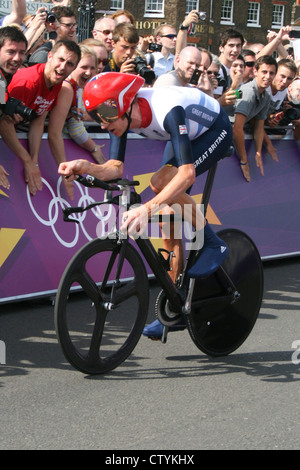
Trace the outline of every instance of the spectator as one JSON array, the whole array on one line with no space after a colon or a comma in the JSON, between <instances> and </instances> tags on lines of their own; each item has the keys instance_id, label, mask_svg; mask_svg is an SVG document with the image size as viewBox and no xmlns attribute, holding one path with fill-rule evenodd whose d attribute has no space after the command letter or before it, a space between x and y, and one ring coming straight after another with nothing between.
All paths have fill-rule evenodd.
<instances>
[{"instance_id":1,"label":"spectator","mask_svg":"<svg viewBox=\"0 0 300 470\"><path fill-rule=\"evenodd\" d=\"M28 61L28 65L33 65L47 62L48 54L51 49L56 42L62 40L72 40L76 39L75 42L77 42L77 38L76 33L77 26L75 14L70 8L66 7L55 7L50 11L53 11L57 19L51 28L56 29L57 33L55 39L52 39L46 42L35 51L31 55ZM45 24L49 27L48 23ZM43 14L45 17L46 13Z\"/></svg>"},{"instance_id":2,"label":"spectator","mask_svg":"<svg viewBox=\"0 0 300 470\"><path fill-rule=\"evenodd\" d=\"M213 90L205 69L202 65L202 54L199 49L193 46L187 46L175 57L174 64L174 70L173 70L161 75L156 81L154 85L155 87L160 86L189 86L191 87L196 86L207 94L213 97ZM199 79L197 84L191 84L190 81L195 70L199 70L200 72Z\"/></svg>"},{"instance_id":3,"label":"spectator","mask_svg":"<svg viewBox=\"0 0 300 470\"><path fill-rule=\"evenodd\" d=\"M237 96L236 91L239 90L243 81L243 77L245 68L245 62L243 56L239 55L232 63L230 70L230 85L226 92L221 95L218 99L219 103L224 109L228 115L231 122L234 122L234 106L236 102Z\"/></svg>"},{"instance_id":4,"label":"spectator","mask_svg":"<svg viewBox=\"0 0 300 470\"><path fill-rule=\"evenodd\" d=\"M293 82L289 85L287 95L287 100L285 104L285 109L289 108L293 108L296 112L296 119L291 120L294 127L294 136L295 140L300 140L300 118L297 117L300 116L300 81L299 77L296 77Z\"/></svg>"},{"instance_id":5,"label":"spectator","mask_svg":"<svg viewBox=\"0 0 300 470\"><path fill-rule=\"evenodd\" d=\"M95 23L94 28L92 32L94 38L99 40L104 43L108 53L111 53L113 48L112 39L114 30L117 24L115 20L109 17L105 17L98 19Z\"/></svg>"},{"instance_id":6,"label":"spectator","mask_svg":"<svg viewBox=\"0 0 300 470\"><path fill-rule=\"evenodd\" d=\"M280 29L278 33L273 31L269 31L267 35L267 45L259 44L253 44L246 47L256 53L256 61L260 57L266 55L272 55L276 50L279 58L287 58L288 54L282 43L285 40L289 40L289 33L293 28L290 26L285 26Z\"/></svg>"},{"instance_id":7,"label":"spectator","mask_svg":"<svg viewBox=\"0 0 300 470\"><path fill-rule=\"evenodd\" d=\"M267 90L271 97L271 102L269 108L269 116L266 122L266 124L272 128L266 131L264 137L264 144L268 152L276 162L278 158L276 150L267 134L278 134L278 132L285 134L286 130L282 129L279 130L275 128L281 123L280 112L283 110L282 105L287 95L288 88L296 77L297 73L297 68L293 60L287 59L281 59L278 63L278 67L276 76Z\"/></svg>"},{"instance_id":8,"label":"spectator","mask_svg":"<svg viewBox=\"0 0 300 470\"><path fill-rule=\"evenodd\" d=\"M1 83L0 90L0 104L4 105L6 101L6 89L7 85L11 80L13 76L24 61L27 44L26 36L17 28L9 26L0 28L0 79ZM9 174L1 164L0 166L0 185L6 189L10 189L10 184L8 178ZM6 118L2 109L0 111L0 120Z\"/></svg>"},{"instance_id":9,"label":"spectator","mask_svg":"<svg viewBox=\"0 0 300 470\"><path fill-rule=\"evenodd\" d=\"M29 125L28 136L28 152L23 146L18 139L14 124L3 119L0 122L0 133L4 141L8 146L22 162L24 166L25 180L32 195L35 195L37 191L42 189L42 185L41 176L38 165L39 151L42 137L44 130L44 123L49 110L51 110L56 100L64 79L75 69L80 59L80 50L77 44L72 41L63 40L58 42L49 53L47 64L40 64L19 70L13 77L8 88L9 96L20 100L28 107L36 112L37 118L31 121ZM68 186L66 183L66 189L68 190Z\"/></svg>"},{"instance_id":10,"label":"spectator","mask_svg":"<svg viewBox=\"0 0 300 470\"><path fill-rule=\"evenodd\" d=\"M121 23L125 23L127 22L133 24L131 25L135 25L135 19L133 15L127 10L118 10L111 15L111 18L115 20L117 24Z\"/></svg>"},{"instance_id":11,"label":"spectator","mask_svg":"<svg viewBox=\"0 0 300 470\"><path fill-rule=\"evenodd\" d=\"M81 55L81 59L76 68L63 83L58 96L57 102L51 112L48 127L48 139L51 151L57 163L66 161L66 157L63 136L64 124L72 139L81 147L89 152L97 163L102 163L105 161L103 157L101 149L91 138L87 132L81 118L82 111L84 107L82 100L82 91L87 82L97 73L97 67L98 63L96 54L92 49L85 45L80 45Z\"/></svg>"},{"instance_id":12,"label":"spectator","mask_svg":"<svg viewBox=\"0 0 300 470\"><path fill-rule=\"evenodd\" d=\"M0 27L6 26L14 24L18 24L21 25L26 14L26 1L24 0L12 0L11 5L11 13L8 15L4 16L0 18Z\"/></svg>"},{"instance_id":13,"label":"spectator","mask_svg":"<svg viewBox=\"0 0 300 470\"><path fill-rule=\"evenodd\" d=\"M282 59L277 63L278 67L276 75L274 79L271 84L267 90L271 97L271 104L269 109L270 115L280 110L283 102L286 98L287 93L287 89L292 82L295 78L297 74L297 68L294 61L287 59Z\"/></svg>"},{"instance_id":14,"label":"spectator","mask_svg":"<svg viewBox=\"0 0 300 470\"><path fill-rule=\"evenodd\" d=\"M154 36L157 44L160 44L162 47L161 51L156 51L152 53L147 53L146 56L147 63L152 67L157 77L173 69L174 65L175 51L177 34L176 30L172 25L168 24L161 24L155 29Z\"/></svg>"},{"instance_id":15,"label":"spectator","mask_svg":"<svg viewBox=\"0 0 300 470\"><path fill-rule=\"evenodd\" d=\"M174 64L174 70L168 72L161 75L156 81L154 86L191 86L190 81L195 70L200 69L202 56L200 51L193 46L188 46L181 50L179 55L175 57Z\"/></svg>"},{"instance_id":16,"label":"spectator","mask_svg":"<svg viewBox=\"0 0 300 470\"><path fill-rule=\"evenodd\" d=\"M243 94L242 98L237 100L235 108L235 118L233 128L233 133L234 141L237 153L240 159L241 170L246 181L250 183L250 175L247 152L245 146L245 138L244 125L254 119L254 139L256 150L255 158L256 164L260 169L261 174L264 175L263 165L261 153L264 134L264 122L268 115L268 110L271 99L270 95L266 91L274 79L277 69L277 61L270 56L262 56L256 62L254 71L255 77L253 81L241 86Z\"/></svg>"},{"instance_id":17,"label":"spectator","mask_svg":"<svg viewBox=\"0 0 300 470\"><path fill-rule=\"evenodd\" d=\"M263 43L254 43L252 44L247 44L247 49L251 50L255 55L256 58L259 58L257 57L265 46Z\"/></svg>"},{"instance_id":18,"label":"spectator","mask_svg":"<svg viewBox=\"0 0 300 470\"><path fill-rule=\"evenodd\" d=\"M220 74L225 80L224 86L222 87L219 86L215 91L215 95L220 96L229 88L231 82L230 79L230 69L234 60L240 55L244 41L243 35L239 32L233 29L226 29L222 34L220 40L219 52L220 51L219 59L221 63Z\"/></svg>"},{"instance_id":19,"label":"spectator","mask_svg":"<svg viewBox=\"0 0 300 470\"><path fill-rule=\"evenodd\" d=\"M60 26L57 19L53 22L47 21L48 16L46 10L42 7L37 10L36 15L26 15L23 21L25 26L24 33L28 41L28 47L27 52L28 60L33 53L39 48L39 55L36 59L36 63L45 63L47 59L47 55L49 51L52 47L57 37L57 31L59 30ZM49 41L47 42L44 41L45 32L47 32L49 36ZM44 55L40 56L41 55L44 51ZM31 63L32 66L35 63Z\"/></svg>"},{"instance_id":20,"label":"spectator","mask_svg":"<svg viewBox=\"0 0 300 470\"><path fill-rule=\"evenodd\" d=\"M96 39L92 38L87 38L81 42L81 45L85 45L93 49L97 57L98 61L98 73L99 73L103 72L104 68L109 63L108 54L107 50L104 44L100 41Z\"/></svg>"},{"instance_id":21,"label":"spectator","mask_svg":"<svg viewBox=\"0 0 300 470\"><path fill-rule=\"evenodd\" d=\"M218 87L219 83L219 72L221 65L221 64L217 55L212 54L212 60L207 70L207 74L211 82L213 91Z\"/></svg>"},{"instance_id":22,"label":"spectator","mask_svg":"<svg viewBox=\"0 0 300 470\"><path fill-rule=\"evenodd\" d=\"M60 25L60 27L58 31L58 35L57 40L67 39L76 42L78 41L77 36L77 22L75 12L71 8L62 6L56 6L50 9L55 15Z\"/></svg>"},{"instance_id":23,"label":"spectator","mask_svg":"<svg viewBox=\"0 0 300 470\"><path fill-rule=\"evenodd\" d=\"M53 6L64 7L71 7L71 0L52 0L52 2Z\"/></svg>"},{"instance_id":24,"label":"spectator","mask_svg":"<svg viewBox=\"0 0 300 470\"><path fill-rule=\"evenodd\" d=\"M241 54L244 58L245 62L245 68L243 78L243 83L247 83L252 80L253 80L254 76L254 67L256 59L256 55L255 52L254 52L249 49L243 49L241 53Z\"/></svg>"},{"instance_id":25,"label":"spectator","mask_svg":"<svg viewBox=\"0 0 300 470\"><path fill-rule=\"evenodd\" d=\"M110 54L109 59L109 63L104 69L105 72L110 71L128 73L135 73L135 66L133 57L136 51L139 41L139 35L135 27L128 23L119 23L116 27L113 33L112 42L113 51Z\"/></svg>"},{"instance_id":26,"label":"spectator","mask_svg":"<svg viewBox=\"0 0 300 470\"><path fill-rule=\"evenodd\" d=\"M180 23L176 44L176 50L175 55L178 55L180 53L182 49L188 45L187 41L188 33L192 27L193 23L195 24L199 23L199 19L198 15L197 10L193 10L189 12L189 13L185 18L181 24Z\"/></svg>"}]
</instances>

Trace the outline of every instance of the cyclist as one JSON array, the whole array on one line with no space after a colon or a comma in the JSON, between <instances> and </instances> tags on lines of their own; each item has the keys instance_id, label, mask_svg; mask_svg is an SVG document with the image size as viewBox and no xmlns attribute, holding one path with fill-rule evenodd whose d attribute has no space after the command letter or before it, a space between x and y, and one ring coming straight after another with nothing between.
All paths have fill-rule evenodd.
<instances>
[{"instance_id":1,"label":"cyclist","mask_svg":"<svg viewBox=\"0 0 300 470\"><path fill-rule=\"evenodd\" d=\"M163 204L170 206L178 204L184 214L184 206L192 207L191 220L195 228L204 227L204 243L201 255L189 271L190 277L206 277L213 273L228 256L228 249L224 242L216 235L208 224L194 201L187 192L194 182L196 176L205 172L225 155L232 143L232 128L228 118L217 101L196 88L184 87L141 88L145 80L137 75L110 72L97 75L86 85L83 96L86 109L93 119L101 124L102 128L111 133L110 158L105 164L99 165L82 160L61 163L58 172L72 180L76 179L76 175L88 173L102 180L109 180L121 177L123 172L127 135L129 129L149 139L167 141L161 167L152 177L151 186L155 194L153 198L142 206L128 211L123 214L122 230L127 229L129 234L142 233L146 227L149 216L153 214L153 207L161 208ZM164 248L174 252L171 275L174 283L183 268L183 251L182 240L177 240L172 230L168 239L163 237ZM163 327L157 320L145 328L143 334L152 338L162 337Z\"/></svg>"}]
</instances>

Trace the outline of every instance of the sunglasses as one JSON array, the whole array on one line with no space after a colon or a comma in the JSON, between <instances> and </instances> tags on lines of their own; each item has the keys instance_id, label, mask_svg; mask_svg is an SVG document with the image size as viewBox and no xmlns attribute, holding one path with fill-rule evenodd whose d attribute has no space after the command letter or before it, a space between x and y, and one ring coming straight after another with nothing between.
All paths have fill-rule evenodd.
<instances>
[{"instance_id":1,"label":"sunglasses","mask_svg":"<svg viewBox=\"0 0 300 470\"><path fill-rule=\"evenodd\" d=\"M173 39L177 37L177 34L166 34L168 35L163 35L160 37L166 37L170 39Z\"/></svg>"},{"instance_id":2,"label":"sunglasses","mask_svg":"<svg viewBox=\"0 0 300 470\"><path fill-rule=\"evenodd\" d=\"M107 36L112 33L114 32L111 30L107 30L99 31L101 30L97 30L95 31L100 32Z\"/></svg>"},{"instance_id":3,"label":"sunglasses","mask_svg":"<svg viewBox=\"0 0 300 470\"><path fill-rule=\"evenodd\" d=\"M245 62L245 65L248 67L252 67L256 64L255 63L254 61L248 61L250 62Z\"/></svg>"},{"instance_id":4,"label":"sunglasses","mask_svg":"<svg viewBox=\"0 0 300 470\"><path fill-rule=\"evenodd\" d=\"M109 61L109 59L107 58L105 59L100 59L98 60L98 64L101 64L102 62L103 66L104 66L108 65Z\"/></svg>"},{"instance_id":5,"label":"sunglasses","mask_svg":"<svg viewBox=\"0 0 300 470\"><path fill-rule=\"evenodd\" d=\"M212 74L217 78L219 74L218 72L209 71L208 69L207 74L208 75L212 75Z\"/></svg>"}]
</instances>

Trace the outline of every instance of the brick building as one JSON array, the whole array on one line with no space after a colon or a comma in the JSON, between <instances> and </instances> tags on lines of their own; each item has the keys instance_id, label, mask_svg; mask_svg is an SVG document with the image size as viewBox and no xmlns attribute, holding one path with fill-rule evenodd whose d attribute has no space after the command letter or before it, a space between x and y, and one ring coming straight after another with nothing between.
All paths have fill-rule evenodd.
<instances>
[{"instance_id":1,"label":"brick building","mask_svg":"<svg viewBox=\"0 0 300 470\"><path fill-rule=\"evenodd\" d=\"M132 12L136 19L136 26L141 34L151 34L157 25L164 23L171 23L178 27L191 8L207 12L207 18L195 27L195 33L189 37L189 42L199 46L209 48L213 53L218 53L219 33L230 27L237 29L242 32L249 43L266 41L266 34L269 29L278 30L282 26L291 24L293 19L296 1L292 0L258 0L254 1L242 0L197 0L193 1L185 0L99 0L95 2L96 19L106 13L114 11L120 8L126 9ZM77 12L78 0L73 0L72 5ZM88 4L90 2L80 2Z\"/></svg>"}]
</instances>

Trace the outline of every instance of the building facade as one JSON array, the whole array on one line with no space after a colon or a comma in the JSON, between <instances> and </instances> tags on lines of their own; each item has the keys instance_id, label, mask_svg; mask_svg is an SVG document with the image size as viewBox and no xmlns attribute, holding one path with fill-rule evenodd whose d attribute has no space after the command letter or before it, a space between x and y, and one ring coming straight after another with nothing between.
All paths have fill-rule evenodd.
<instances>
[{"instance_id":1,"label":"building facade","mask_svg":"<svg viewBox=\"0 0 300 470\"><path fill-rule=\"evenodd\" d=\"M135 15L136 26L140 33L145 35L152 34L156 26L162 23L170 23L178 27L188 12L194 9L206 12L206 19L194 27L195 33L189 36L188 41L198 46L208 48L214 53L218 53L219 37L220 33L228 28L234 28L242 32L249 43L260 42L265 43L268 30L279 30L282 26L291 25L296 2L292 0L258 0L254 1L242 0L117 0L98 0L95 4L96 18L106 13L120 9L126 9Z\"/></svg>"},{"instance_id":2,"label":"building facade","mask_svg":"<svg viewBox=\"0 0 300 470\"><path fill-rule=\"evenodd\" d=\"M93 19L110 14L119 9L128 9L135 17L137 30L143 35L150 35L159 24L164 23L173 24L177 30L184 17L193 9L206 12L206 19L195 25L193 34L188 37L188 43L207 48L218 55L219 36L226 28L233 28L239 30L245 37L249 44L259 42L265 43L268 30L278 30L283 26L295 23L299 26L299 18L300 0L257 0L253 1L247 0L101 0L93 1L71 0L71 6L77 14L83 14L83 10L94 10ZM43 0L51 5L51 0Z\"/></svg>"}]
</instances>

